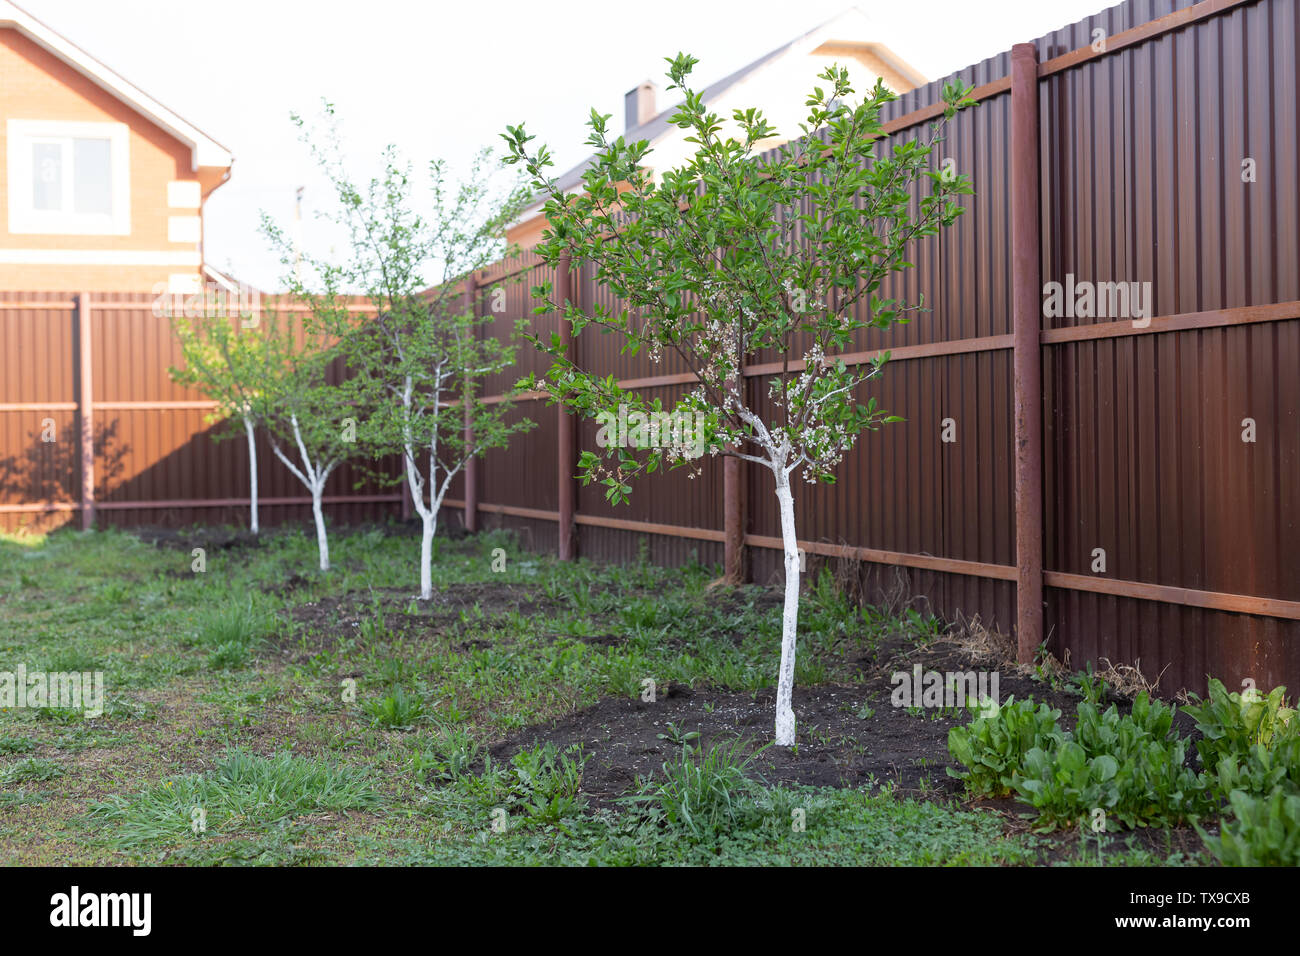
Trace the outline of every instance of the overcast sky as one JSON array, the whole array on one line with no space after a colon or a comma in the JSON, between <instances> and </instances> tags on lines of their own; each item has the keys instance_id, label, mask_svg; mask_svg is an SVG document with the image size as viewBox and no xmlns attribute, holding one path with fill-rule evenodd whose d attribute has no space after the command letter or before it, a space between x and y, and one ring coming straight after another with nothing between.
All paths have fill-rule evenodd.
<instances>
[{"instance_id":1,"label":"overcast sky","mask_svg":"<svg viewBox=\"0 0 1300 956\"><path fill-rule=\"evenodd\" d=\"M622 94L648 76L663 84L663 57L682 50L701 59L694 75L703 87L842 12L851 0L662 0L636 4L613 0L516 0L468 2L405 0L227 0L215 5L184 0L17 0L23 7L233 151L236 158L231 180L217 191L206 207L206 259L264 290L279 287L280 268L257 229L261 209L287 224L292 217L295 188L304 185L307 243L313 246L312 205L327 198L288 117L291 110L314 116L323 96L336 104L357 175L369 174L380 148L391 142L418 165L438 155L458 165L483 144L497 144L504 124L523 122L553 149L560 170L584 159L585 121L590 106L614 115L613 128L622 129ZM883 40L931 78L940 77L1112 5L1103 0L908 0L891 3L863 0L858 5L883 25Z\"/></svg>"}]
</instances>

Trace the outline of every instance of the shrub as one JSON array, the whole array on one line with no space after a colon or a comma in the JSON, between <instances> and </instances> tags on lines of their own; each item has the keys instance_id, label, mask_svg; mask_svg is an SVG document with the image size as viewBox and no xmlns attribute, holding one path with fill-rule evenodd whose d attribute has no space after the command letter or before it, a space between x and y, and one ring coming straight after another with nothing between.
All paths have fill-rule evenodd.
<instances>
[{"instance_id":1,"label":"shrub","mask_svg":"<svg viewBox=\"0 0 1300 956\"><path fill-rule=\"evenodd\" d=\"M1254 796L1239 790L1232 792L1229 798L1234 818L1231 822L1224 820L1219 837L1211 837L1200 831L1208 849L1225 866L1300 866L1300 795L1285 792L1279 786L1266 797Z\"/></svg>"},{"instance_id":2,"label":"shrub","mask_svg":"<svg viewBox=\"0 0 1300 956\"><path fill-rule=\"evenodd\" d=\"M965 782L967 794L976 797L994 797L1011 793L1015 773L1019 770L1026 755L1033 749L1051 749L1062 736L1058 723L1060 711L1043 704L1035 705L1032 700L1017 701L1010 697L992 716L975 718L968 726L951 728L948 738L948 748L952 757L969 769L962 771L946 768L949 775Z\"/></svg>"}]
</instances>

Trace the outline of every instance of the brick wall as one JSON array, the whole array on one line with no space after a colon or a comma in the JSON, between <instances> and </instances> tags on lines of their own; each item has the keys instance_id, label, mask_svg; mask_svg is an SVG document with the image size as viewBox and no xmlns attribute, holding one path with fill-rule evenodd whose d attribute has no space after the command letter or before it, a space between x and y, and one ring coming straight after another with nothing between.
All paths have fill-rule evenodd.
<instances>
[{"instance_id":1,"label":"brick wall","mask_svg":"<svg viewBox=\"0 0 1300 956\"><path fill-rule=\"evenodd\" d=\"M146 291L180 273L198 281L201 274L201 210L194 205L220 184L224 170L204 168L195 172L190 148L14 29L0 29L0 289L42 288L54 291L90 288L105 291ZM130 225L129 235L11 234L7 122L12 119L42 121L120 123L129 129ZM75 257L75 262L31 262L49 256ZM168 184L185 182L197 184L178 188Z\"/></svg>"}]
</instances>

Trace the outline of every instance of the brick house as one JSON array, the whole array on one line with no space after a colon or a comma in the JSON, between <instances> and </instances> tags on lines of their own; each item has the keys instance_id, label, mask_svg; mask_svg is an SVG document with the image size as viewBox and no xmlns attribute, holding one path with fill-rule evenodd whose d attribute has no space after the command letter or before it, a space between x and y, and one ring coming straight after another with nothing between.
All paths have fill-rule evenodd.
<instances>
[{"instance_id":1,"label":"brick house","mask_svg":"<svg viewBox=\"0 0 1300 956\"><path fill-rule=\"evenodd\" d=\"M8 0L0 0L0 290L43 290L150 291L163 282L171 292L195 292L203 281L203 203L230 176L231 152Z\"/></svg>"}]
</instances>

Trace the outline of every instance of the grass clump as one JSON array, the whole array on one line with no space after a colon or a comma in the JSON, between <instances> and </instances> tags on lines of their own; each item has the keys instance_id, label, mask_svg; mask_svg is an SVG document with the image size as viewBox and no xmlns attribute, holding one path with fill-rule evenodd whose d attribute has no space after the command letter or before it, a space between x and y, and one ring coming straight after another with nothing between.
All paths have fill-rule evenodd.
<instances>
[{"instance_id":1,"label":"grass clump","mask_svg":"<svg viewBox=\"0 0 1300 956\"><path fill-rule=\"evenodd\" d=\"M756 785L747 774L755 755L745 754L745 740L737 739L729 743L715 744L707 752L683 743L680 760L663 763L661 782L646 781L632 801L647 807L654 818L662 820L669 828L680 831L697 840L710 839L741 826L744 802Z\"/></svg>"},{"instance_id":2,"label":"grass clump","mask_svg":"<svg viewBox=\"0 0 1300 956\"><path fill-rule=\"evenodd\" d=\"M209 649L207 660L208 667L217 670L236 670L248 665L256 648L276 631L277 623L273 613L261 606L250 595L241 601L235 599L202 609L199 615L195 641L198 645Z\"/></svg>"},{"instance_id":3,"label":"grass clump","mask_svg":"<svg viewBox=\"0 0 1300 956\"><path fill-rule=\"evenodd\" d=\"M395 730L404 730L409 729L426 715L425 707L421 698L400 687L384 697L366 702L363 708L370 717L374 725Z\"/></svg>"},{"instance_id":4,"label":"grass clump","mask_svg":"<svg viewBox=\"0 0 1300 956\"><path fill-rule=\"evenodd\" d=\"M335 812L372 807L379 802L379 794L365 770L283 753L270 758L235 749L227 753L211 772L187 775L155 783L131 796L116 795L89 808L89 820L110 830L113 844L124 847L177 842L212 832L238 831L313 812ZM196 833L195 823L200 818L203 823Z\"/></svg>"}]
</instances>

